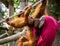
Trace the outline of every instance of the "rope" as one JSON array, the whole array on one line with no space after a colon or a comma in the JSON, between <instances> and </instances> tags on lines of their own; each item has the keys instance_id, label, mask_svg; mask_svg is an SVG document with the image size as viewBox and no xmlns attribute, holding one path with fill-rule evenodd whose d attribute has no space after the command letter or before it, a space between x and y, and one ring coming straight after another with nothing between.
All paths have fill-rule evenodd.
<instances>
[{"instance_id":1,"label":"rope","mask_svg":"<svg viewBox=\"0 0 60 46\"><path fill-rule=\"evenodd\" d=\"M22 12L15 15L10 16L9 19L13 18L12 17L20 15L26 11L24 9ZM35 5L31 4L32 8L33 8L38 5L38 4L42 2L42 0L39 1L34 4ZM0 22L1 24L1 22L5 22L6 19L2 19ZM8 18L8 17L7 16L7 18Z\"/></svg>"}]
</instances>

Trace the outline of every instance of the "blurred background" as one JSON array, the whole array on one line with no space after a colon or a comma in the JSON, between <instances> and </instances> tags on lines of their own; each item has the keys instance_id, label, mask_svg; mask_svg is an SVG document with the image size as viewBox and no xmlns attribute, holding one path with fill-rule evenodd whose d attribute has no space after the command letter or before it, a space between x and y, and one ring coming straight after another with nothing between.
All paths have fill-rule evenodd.
<instances>
[{"instance_id":1,"label":"blurred background","mask_svg":"<svg viewBox=\"0 0 60 46\"><path fill-rule=\"evenodd\" d=\"M23 10L24 7L28 5L36 3L36 2L40 0L0 0L0 20L5 18L14 14L16 14L20 11ZM47 9L47 13L52 16L55 17L59 22L60 20L60 0L48 0ZM59 30L56 36L55 40L53 44L53 46L60 46L60 30ZM15 45L16 41L14 42L8 43L1 45L0 46L17 46ZM3 26L8 27L8 26L5 22L1 22L3 23L0 23L0 26ZM0 30L0 34L1 36L4 32L5 34L5 31L1 29ZM30 15L34 12L34 9L32 9ZM13 17L16 18L16 17L17 16Z\"/></svg>"}]
</instances>

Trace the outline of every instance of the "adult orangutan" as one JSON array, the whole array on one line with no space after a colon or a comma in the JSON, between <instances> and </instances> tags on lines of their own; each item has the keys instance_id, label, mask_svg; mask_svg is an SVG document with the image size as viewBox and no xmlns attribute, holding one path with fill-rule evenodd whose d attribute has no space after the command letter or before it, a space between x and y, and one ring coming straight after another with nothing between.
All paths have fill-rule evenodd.
<instances>
[{"instance_id":1,"label":"adult orangutan","mask_svg":"<svg viewBox=\"0 0 60 46\"><path fill-rule=\"evenodd\" d=\"M31 18L29 15L31 7L31 6L26 9L26 10L22 15L11 21L10 22L7 18L6 22L10 25L16 28L19 28L27 25L27 29L28 31L26 35L21 37L18 41L18 46L35 46L36 42L38 38L39 37L34 37L34 35L32 31L33 31L33 27L37 27L38 23L35 23L33 24L34 19L36 18L40 18L41 15L42 16L43 15L45 10L45 7L46 3L45 5L46 1L45 1L41 3L37 5L37 6L34 13L33 14ZM40 16L39 16L39 15L40 15Z\"/></svg>"},{"instance_id":2,"label":"adult orangutan","mask_svg":"<svg viewBox=\"0 0 60 46\"><path fill-rule=\"evenodd\" d=\"M19 40L18 40L18 46L52 46L52 44L55 38L55 36L58 28L58 22L56 21L57 20L50 16L46 16L44 15L45 13L46 2L47 2L47 0L43 0L42 3L37 5L37 7L36 7L35 12L33 13L32 18L31 17L29 17L29 12L28 11L30 11L31 7L26 10L26 12L25 11L22 17L19 17L19 19L17 18L9 22L9 21L7 21L9 25L10 24L11 26L14 26L14 27L18 28L18 27L22 27L24 26L27 25L27 29L28 30L25 36L23 36L21 38L19 38ZM39 26L40 24L39 23L36 23L36 21L33 20L37 18L40 18L42 15L44 19L44 23L43 23L44 24L42 30L38 28L41 27ZM42 31L40 35L40 31L39 30L41 30ZM13 23L13 25L11 25ZM21 20L21 19L23 19ZM17 22L17 21L19 21ZM27 21L25 22L25 21ZM18 24L16 25L16 24ZM30 18L31 18L31 19ZM22 20L23 20L23 21ZM41 22L41 21L40 21ZM12 22L12 23L11 23ZM37 34L36 34L37 33Z\"/></svg>"},{"instance_id":3,"label":"adult orangutan","mask_svg":"<svg viewBox=\"0 0 60 46\"><path fill-rule=\"evenodd\" d=\"M30 45L30 46L52 46L53 45L54 40L56 36L56 33L57 33L60 24L58 22L54 17L46 15L46 13L45 14L46 0L43 0L43 2L40 8L39 8L40 12L38 11L37 12L35 11L35 13L33 14L33 16L36 16L32 18L39 18L40 17L41 18L40 20L40 24L35 23L36 21L34 22L35 24L34 24L34 26L32 27L33 28L32 33L33 35L32 35L32 38L30 37L29 38L31 38L31 40L27 40L27 41L23 42L23 39L22 39L22 42L18 44L18 46L29 46ZM42 28L39 28L43 22L43 25ZM36 26L36 24L39 26ZM29 25L29 28L31 29ZM37 15L35 13L37 13ZM38 16L40 16L38 17ZM42 18L41 17L42 16ZM43 19L41 20L41 19ZM39 27L37 28L37 27ZM42 31L40 32L40 31ZM28 35L28 36L30 36ZM41 9L40 9L41 8ZM28 34L28 33L27 33ZM27 38L28 39L28 38ZM33 40L32 40L33 39ZM20 40L21 41L21 40Z\"/></svg>"},{"instance_id":4,"label":"adult orangutan","mask_svg":"<svg viewBox=\"0 0 60 46\"><path fill-rule=\"evenodd\" d=\"M34 32L34 28L40 28L38 27L39 23L37 22L36 24L36 20L33 25L32 21L33 23L34 19L39 18L44 14L45 8L45 2L43 3L38 4L36 8L34 14L33 12L32 18L30 17L28 17L28 25L27 29L28 31L26 35L26 36L21 37L18 41L18 46L35 46L38 38L40 36L36 36L33 32ZM39 15L40 15L40 16L39 17ZM26 40L26 41L25 42L25 40Z\"/></svg>"}]
</instances>

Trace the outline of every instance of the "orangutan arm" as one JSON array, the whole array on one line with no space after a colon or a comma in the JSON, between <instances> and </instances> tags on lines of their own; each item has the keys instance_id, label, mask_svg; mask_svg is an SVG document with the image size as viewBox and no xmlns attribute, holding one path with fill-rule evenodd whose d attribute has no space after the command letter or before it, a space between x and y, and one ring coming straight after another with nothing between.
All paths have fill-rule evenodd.
<instances>
[{"instance_id":1,"label":"orangutan arm","mask_svg":"<svg viewBox=\"0 0 60 46\"><path fill-rule=\"evenodd\" d=\"M34 13L33 12L32 16L34 19L37 18L40 12L40 9L42 5L42 3L38 5L37 6Z\"/></svg>"},{"instance_id":2,"label":"orangutan arm","mask_svg":"<svg viewBox=\"0 0 60 46\"><path fill-rule=\"evenodd\" d=\"M32 14L32 18L36 19L34 18L40 18L44 13L45 15L45 11L46 5L47 0L43 0L40 4L38 4L36 8L34 13Z\"/></svg>"}]
</instances>

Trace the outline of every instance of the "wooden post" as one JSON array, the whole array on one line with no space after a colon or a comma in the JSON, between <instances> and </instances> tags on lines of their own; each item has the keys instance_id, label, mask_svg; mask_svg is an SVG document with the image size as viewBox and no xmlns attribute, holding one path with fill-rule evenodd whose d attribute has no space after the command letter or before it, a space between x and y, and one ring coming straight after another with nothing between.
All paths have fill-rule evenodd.
<instances>
[{"instance_id":1,"label":"wooden post","mask_svg":"<svg viewBox=\"0 0 60 46\"><path fill-rule=\"evenodd\" d=\"M19 0L20 2L20 11L21 11L25 8L26 4L26 0Z\"/></svg>"},{"instance_id":2,"label":"wooden post","mask_svg":"<svg viewBox=\"0 0 60 46\"><path fill-rule=\"evenodd\" d=\"M9 16L12 16L14 13L14 0L9 0ZM12 43L8 43L8 46L15 46L15 41L10 42Z\"/></svg>"},{"instance_id":3,"label":"wooden post","mask_svg":"<svg viewBox=\"0 0 60 46\"><path fill-rule=\"evenodd\" d=\"M17 46L16 41L13 41L9 43L8 42L8 46Z\"/></svg>"},{"instance_id":4,"label":"wooden post","mask_svg":"<svg viewBox=\"0 0 60 46\"><path fill-rule=\"evenodd\" d=\"M13 15L14 13L14 2L15 1L11 0L9 2L9 16Z\"/></svg>"}]
</instances>

